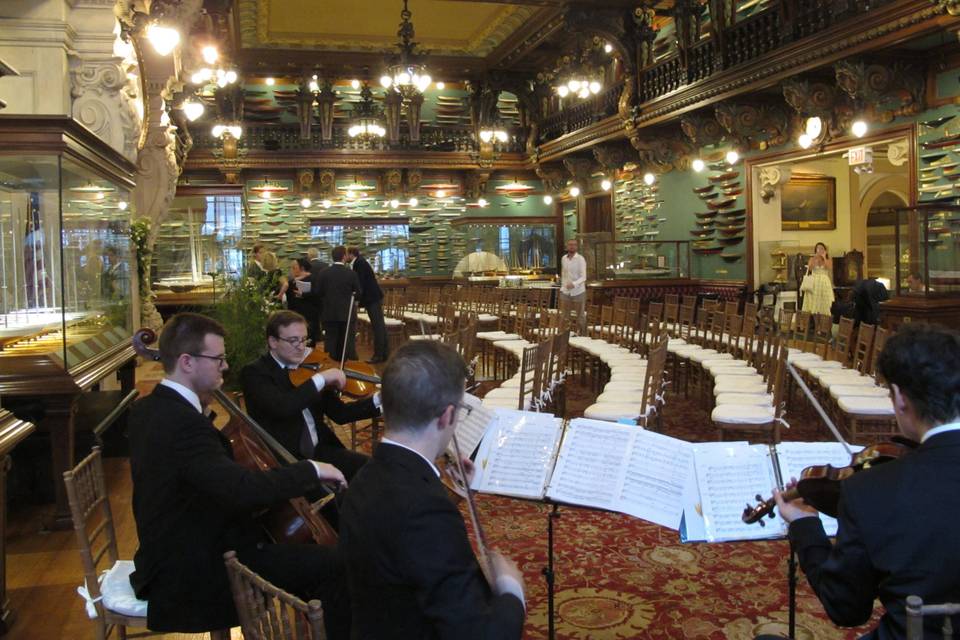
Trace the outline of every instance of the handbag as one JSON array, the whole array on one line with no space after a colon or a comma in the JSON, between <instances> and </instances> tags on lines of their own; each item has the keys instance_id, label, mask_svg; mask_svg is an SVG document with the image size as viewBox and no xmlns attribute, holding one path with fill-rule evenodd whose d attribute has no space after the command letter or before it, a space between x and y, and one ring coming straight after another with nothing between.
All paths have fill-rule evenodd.
<instances>
[{"instance_id":1,"label":"handbag","mask_svg":"<svg viewBox=\"0 0 960 640\"><path fill-rule=\"evenodd\" d=\"M812 274L806 274L802 279L800 286L800 291L804 293L812 293L814 289L814 280Z\"/></svg>"}]
</instances>

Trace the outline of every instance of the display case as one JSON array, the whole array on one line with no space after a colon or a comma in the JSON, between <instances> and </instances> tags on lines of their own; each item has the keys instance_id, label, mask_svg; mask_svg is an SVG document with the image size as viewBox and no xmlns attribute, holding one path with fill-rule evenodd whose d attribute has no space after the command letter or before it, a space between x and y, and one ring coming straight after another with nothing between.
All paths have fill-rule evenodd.
<instances>
[{"instance_id":1,"label":"display case","mask_svg":"<svg viewBox=\"0 0 960 640\"><path fill-rule=\"evenodd\" d=\"M51 359L68 370L131 336L134 273L129 236L133 166L81 126L66 118L29 118L0 115L0 317L0 359L37 356Z\"/></svg>"},{"instance_id":2,"label":"display case","mask_svg":"<svg viewBox=\"0 0 960 640\"><path fill-rule=\"evenodd\" d=\"M222 282L243 272L244 255L242 241L244 207L242 189L239 185L201 186L180 185L167 215L160 224L156 234L151 272L152 286L157 295L157 303L162 305L173 299L181 300L190 297L193 303L213 302L218 290L223 290Z\"/></svg>"},{"instance_id":3,"label":"display case","mask_svg":"<svg viewBox=\"0 0 960 640\"><path fill-rule=\"evenodd\" d=\"M596 279L604 280L609 279L690 278L690 243L686 241L666 241L648 242L600 240L592 242L593 273Z\"/></svg>"},{"instance_id":4,"label":"display case","mask_svg":"<svg viewBox=\"0 0 960 640\"><path fill-rule=\"evenodd\" d=\"M462 245L454 247L458 257L452 273L456 277L476 278L481 277L494 278L506 275L536 276L557 274L557 221L552 218L520 219L498 218L465 218L455 222L453 226L462 234Z\"/></svg>"},{"instance_id":5,"label":"display case","mask_svg":"<svg viewBox=\"0 0 960 640\"><path fill-rule=\"evenodd\" d=\"M311 247L317 248L323 261L330 262L332 249L337 246L354 246L359 248L363 256L369 263L379 278L400 278L408 267L409 253L409 227L407 218L370 218L353 220L332 218L315 218L310 220L310 242L301 247L302 252Z\"/></svg>"},{"instance_id":6,"label":"display case","mask_svg":"<svg viewBox=\"0 0 960 640\"><path fill-rule=\"evenodd\" d=\"M897 254L895 292L897 296L944 297L960 297L960 206L934 204L933 203L895 209L895 228L896 250Z\"/></svg>"}]
</instances>

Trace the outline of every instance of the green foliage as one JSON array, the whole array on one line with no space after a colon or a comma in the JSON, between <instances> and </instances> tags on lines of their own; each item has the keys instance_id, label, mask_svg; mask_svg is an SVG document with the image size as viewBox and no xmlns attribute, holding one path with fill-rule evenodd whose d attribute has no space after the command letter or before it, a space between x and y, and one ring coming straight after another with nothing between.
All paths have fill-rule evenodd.
<instances>
[{"instance_id":1,"label":"green foliage","mask_svg":"<svg viewBox=\"0 0 960 640\"><path fill-rule=\"evenodd\" d=\"M151 223L149 218L141 217L132 223L130 229L130 237L136 249L136 263L140 294L143 299L147 299L150 294L150 270L152 259L152 249L148 246Z\"/></svg>"},{"instance_id":2,"label":"green foliage","mask_svg":"<svg viewBox=\"0 0 960 640\"><path fill-rule=\"evenodd\" d=\"M260 281L243 276L227 281L225 292L213 308L211 315L225 326L226 332L226 356L230 367L225 376L225 387L229 390L239 390L240 386L239 374L242 368L260 356L265 348L265 329L267 316L279 306L268 301L268 295Z\"/></svg>"}]
</instances>

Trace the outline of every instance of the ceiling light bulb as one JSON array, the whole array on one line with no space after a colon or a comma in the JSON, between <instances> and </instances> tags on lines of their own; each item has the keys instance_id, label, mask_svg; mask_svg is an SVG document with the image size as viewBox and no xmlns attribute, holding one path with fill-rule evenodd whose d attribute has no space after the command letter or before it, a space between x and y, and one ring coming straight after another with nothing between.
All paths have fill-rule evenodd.
<instances>
[{"instance_id":1,"label":"ceiling light bulb","mask_svg":"<svg viewBox=\"0 0 960 640\"><path fill-rule=\"evenodd\" d=\"M693 160L692 167L695 172L702 172L705 168L705 163L702 159L698 158Z\"/></svg>"},{"instance_id":2,"label":"ceiling light bulb","mask_svg":"<svg viewBox=\"0 0 960 640\"><path fill-rule=\"evenodd\" d=\"M324 209L329 209L332 205L332 201L328 199L324 199L321 204Z\"/></svg>"},{"instance_id":3,"label":"ceiling light bulb","mask_svg":"<svg viewBox=\"0 0 960 640\"><path fill-rule=\"evenodd\" d=\"M446 196L446 191L441 189L435 192L435 197L438 198L445 198Z\"/></svg>"},{"instance_id":4,"label":"ceiling light bulb","mask_svg":"<svg viewBox=\"0 0 960 640\"><path fill-rule=\"evenodd\" d=\"M439 90L444 90L445 88L445 84L443 81L439 81L435 83L436 88Z\"/></svg>"},{"instance_id":5,"label":"ceiling light bulb","mask_svg":"<svg viewBox=\"0 0 960 640\"><path fill-rule=\"evenodd\" d=\"M564 85L557 87L557 92L560 97L564 98L568 96L569 92L568 88Z\"/></svg>"},{"instance_id":6,"label":"ceiling light bulb","mask_svg":"<svg viewBox=\"0 0 960 640\"><path fill-rule=\"evenodd\" d=\"M553 203L553 197L548 194L543 196L543 200L544 204L549 205Z\"/></svg>"},{"instance_id":7,"label":"ceiling light bulb","mask_svg":"<svg viewBox=\"0 0 960 640\"><path fill-rule=\"evenodd\" d=\"M577 197L580 195L581 191L579 187L575 185L570 188L569 192L571 197Z\"/></svg>"},{"instance_id":8,"label":"ceiling light bulb","mask_svg":"<svg viewBox=\"0 0 960 640\"><path fill-rule=\"evenodd\" d=\"M596 94L601 90L602 86L598 81L593 81L589 83L589 89L591 93Z\"/></svg>"},{"instance_id":9,"label":"ceiling light bulb","mask_svg":"<svg viewBox=\"0 0 960 640\"><path fill-rule=\"evenodd\" d=\"M726 153L725 158L727 163L731 165L736 164L739 160L740 157L738 152L735 150L731 150Z\"/></svg>"},{"instance_id":10,"label":"ceiling light bulb","mask_svg":"<svg viewBox=\"0 0 960 640\"><path fill-rule=\"evenodd\" d=\"M398 208L400 204L398 199L392 199L389 204L390 204L390 207L394 209Z\"/></svg>"},{"instance_id":11,"label":"ceiling light bulb","mask_svg":"<svg viewBox=\"0 0 960 640\"><path fill-rule=\"evenodd\" d=\"M866 121L862 119L858 119L852 123L851 132L853 135L859 138L865 136L868 130L868 125Z\"/></svg>"},{"instance_id":12,"label":"ceiling light bulb","mask_svg":"<svg viewBox=\"0 0 960 640\"><path fill-rule=\"evenodd\" d=\"M238 139L242 136L242 129L240 125L233 125L227 127L228 132L235 138Z\"/></svg>"},{"instance_id":13,"label":"ceiling light bulb","mask_svg":"<svg viewBox=\"0 0 960 640\"><path fill-rule=\"evenodd\" d=\"M221 137L226 129L224 125L218 124L213 126L211 132L214 137L217 138Z\"/></svg>"},{"instance_id":14,"label":"ceiling light bulb","mask_svg":"<svg viewBox=\"0 0 960 640\"><path fill-rule=\"evenodd\" d=\"M301 207L306 209L310 207L312 203L311 199L309 197L305 197L301 199L300 203Z\"/></svg>"},{"instance_id":15,"label":"ceiling light bulb","mask_svg":"<svg viewBox=\"0 0 960 640\"><path fill-rule=\"evenodd\" d=\"M644 173L643 179L644 183L648 186L652 186L656 180L656 176L650 172Z\"/></svg>"},{"instance_id":16,"label":"ceiling light bulb","mask_svg":"<svg viewBox=\"0 0 960 640\"><path fill-rule=\"evenodd\" d=\"M268 200L272 197L272 192L268 190L262 191L262 195L263 199Z\"/></svg>"},{"instance_id":17,"label":"ceiling light bulb","mask_svg":"<svg viewBox=\"0 0 960 640\"><path fill-rule=\"evenodd\" d=\"M202 81L208 81L213 78L214 74L213 70L209 68L204 68L199 71Z\"/></svg>"},{"instance_id":18,"label":"ceiling light bulb","mask_svg":"<svg viewBox=\"0 0 960 640\"><path fill-rule=\"evenodd\" d=\"M204 60L208 65L212 65L217 61L218 57L218 52L216 47L212 45L207 45L202 48L201 53Z\"/></svg>"},{"instance_id":19,"label":"ceiling light bulb","mask_svg":"<svg viewBox=\"0 0 960 640\"><path fill-rule=\"evenodd\" d=\"M821 118L816 116L807 118L805 125L805 133L812 139L819 137L822 131L822 127L823 123Z\"/></svg>"},{"instance_id":20,"label":"ceiling light bulb","mask_svg":"<svg viewBox=\"0 0 960 640\"><path fill-rule=\"evenodd\" d=\"M101 191L95 193L95 199L100 200L104 199L105 197L105 193Z\"/></svg>"},{"instance_id":21,"label":"ceiling light bulb","mask_svg":"<svg viewBox=\"0 0 960 640\"><path fill-rule=\"evenodd\" d=\"M392 80L388 75L385 75L381 76L380 81L381 85L385 88L389 88L392 84Z\"/></svg>"},{"instance_id":22,"label":"ceiling light bulb","mask_svg":"<svg viewBox=\"0 0 960 640\"><path fill-rule=\"evenodd\" d=\"M126 201L120 200L122 201L118 201L118 207L121 211L125 211L128 207L128 203Z\"/></svg>"},{"instance_id":23,"label":"ceiling light bulb","mask_svg":"<svg viewBox=\"0 0 960 640\"><path fill-rule=\"evenodd\" d=\"M482 208L487 206L488 203L483 197L479 198L477 202L478 206Z\"/></svg>"},{"instance_id":24,"label":"ceiling light bulb","mask_svg":"<svg viewBox=\"0 0 960 640\"><path fill-rule=\"evenodd\" d=\"M490 142L493 136L493 132L489 130L481 130L479 136L482 142L486 143Z\"/></svg>"},{"instance_id":25,"label":"ceiling light bulb","mask_svg":"<svg viewBox=\"0 0 960 640\"><path fill-rule=\"evenodd\" d=\"M225 76L227 83L231 84L236 82L238 78L237 71L231 70L226 72Z\"/></svg>"},{"instance_id":26,"label":"ceiling light bulb","mask_svg":"<svg viewBox=\"0 0 960 640\"><path fill-rule=\"evenodd\" d=\"M608 179L603 179L601 183L601 187L604 191L608 191L611 189L612 185L611 181Z\"/></svg>"},{"instance_id":27,"label":"ceiling light bulb","mask_svg":"<svg viewBox=\"0 0 960 640\"><path fill-rule=\"evenodd\" d=\"M156 23L152 23L147 28L146 34L148 39L151 43L158 54L162 56L168 56L180 42L180 34L176 29L162 26Z\"/></svg>"},{"instance_id":28,"label":"ceiling light bulb","mask_svg":"<svg viewBox=\"0 0 960 640\"><path fill-rule=\"evenodd\" d=\"M275 82L275 78L271 77L267 77L265 81L265 84L269 86L274 86L276 81Z\"/></svg>"},{"instance_id":29,"label":"ceiling light bulb","mask_svg":"<svg viewBox=\"0 0 960 640\"><path fill-rule=\"evenodd\" d=\"M398 84L405 85L410 83L411 77L409 73L404 71L397 76L396 81Z\"/></svg>"},{"instance_id":30,"label":"ceiling light bulb","mask_svg":"<svg viewBox=\"0 0 960 640\"><path fill-rule=\"evenodd\" d=\"M360 87L360 81L357 79L352 79L350 84L353 89L359 89Z\"/></svg>"},{"instance_id":31,"label":"ceiling light bulb","mask_svg":"<svg viewBox=\"0 0 960 640\"><path fill-rule=\"evenodd\" d=\"M585 85L583 85L581 89L578 93L578 97L582 99L589 98L590 94L589 88Z\"/></svg>"},{"instance_id":32,"label":"ceiling light bulb","mask_svg":"<svg viewBox=\"0 0 960 640\"><path fill-rule=\"evenodd\" d=\"M205 80L203 75L199 70L191 75L191 83L197 85L202 84Z\"/></svg>"},{"instance_id":33,"label":"ceiling light bulb","mask_svg":"<svg viewBox=\"0 0 960 640\"><path fill-rule=\"evenodd\" d=\"M613 46L609 43L605 43L604 47L604 51L607 53L611 53L613 50Z\"/></svg>"},{"instance_id":34,"label":"ceiling light bulb","mask_svg":"<svg viewBox=\"0 0 960 640\"><path fill-rule=\"evenodd\" d=\"M810 148L812 144L813 140L811 136L806 133L802 133L798 138L798 143L801 148L806 149Z\"/></svg>"},{"instance_id":35,"label":"ceiling light bulb","mask_svg":"<svg viewBox=\"0 0 960 640\"><path fill-rule=\"evenodd\" d=\"M204 114L204 106L202 102L189 99L182 104L182 108L189 121L195 121Z\"/></svg>"},{"instance_id":36,"label":"ceiling light bulb","mask_svg":"<svg viewBox=\"0 0 960 640\"><path fill-rule=\"evenodd\" d=\"M319 90L319 86L317 81L312 79L309 83L308 87L311 92L318 92Z\"/></svg>"},{"instance_id":37,"label":"ceiling light bulb","mask_svg":"<svg viewBox=\"0 0 960 640\"><path fill-rule=\"evenodd\" d=\"M502 143L507 142L508 138L507 132L502 130L495 131L495 136L498 141Z\"/></svg>"},{"instance_id":38,"label":"ceiling light bulb","mask_svg":"<svg viewBox=\"0 0 960 640\"><path fill-rule=\"evenodd\" d=\"M409 206L412 207L416 207L419 203L418 199L415 197L411 197L408 202Z\"/></svg>"}]
</instances>

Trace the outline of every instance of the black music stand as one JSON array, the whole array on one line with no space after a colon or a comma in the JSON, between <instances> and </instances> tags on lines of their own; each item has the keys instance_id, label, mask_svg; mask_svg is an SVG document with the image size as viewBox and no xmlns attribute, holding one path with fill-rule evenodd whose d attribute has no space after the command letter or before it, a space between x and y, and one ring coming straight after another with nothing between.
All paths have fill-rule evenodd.
<instances>
[{"instance_id":1,"label":"black music stand","mask_svg":"<svg viewBox=\"0 0 960 640\"><path fill-rule=\"evenodd\" d=\"M555 640L555 582L554 559L554 521L560 517L559 510L559 504L544 497L544 502L552 507L547 515L548 525L547 529L548 535L548 548L547 565L542 571L547 587L548 623L548 640Z\"/></svg>"}]
</instances>

